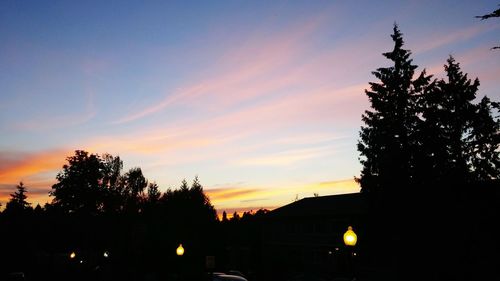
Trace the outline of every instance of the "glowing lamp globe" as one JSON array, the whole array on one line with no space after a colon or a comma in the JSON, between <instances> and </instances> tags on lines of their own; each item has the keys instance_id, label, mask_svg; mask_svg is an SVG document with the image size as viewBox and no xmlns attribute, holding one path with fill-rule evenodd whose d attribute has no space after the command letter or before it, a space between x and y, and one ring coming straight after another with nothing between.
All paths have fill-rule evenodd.
<instances>
[{"instance_id":1,"label":"glowing lamp globe","mask_svg":"<svg viewBox=\"0 0 500 281\"><path fill-rule=\"evenodd\" d=\"M75 252L71 252L69 256L71 258L69 259L74 259L76 257L76 253Z\"/></svg>"},{"instance_id":2,"label":"glowing lamp globe","mask_svg":"<svg viewBox=\"0 0 500 281\"><path fill-rule=\"evenodd\" d=\"M182 256L184 253L184 249L181 243L176 250L176 254L179 256Z\"/></svg>"},{"instance_id":3,"label":"glowing lamp globe","mask_svg":"<svg viewBox=\"0 0 500 281\"><path fill-rule=\"evenodd\" d=\"M355 246L357 241L357 236L354 231L353 231L351 226L349 226L347 231L344 233L343 238L345 245L350 246Z\"/></svg>"}]
</instances>

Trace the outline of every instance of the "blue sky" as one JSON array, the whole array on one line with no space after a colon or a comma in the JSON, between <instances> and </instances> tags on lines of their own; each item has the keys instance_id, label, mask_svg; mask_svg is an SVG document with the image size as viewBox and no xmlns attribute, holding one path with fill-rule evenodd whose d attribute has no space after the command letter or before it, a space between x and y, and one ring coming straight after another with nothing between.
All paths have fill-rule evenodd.
<instances>
[{"instance_id":1,"label":"blue sky","mask_svg":"<svg viewBox=\"0 0 500 281\"><path fill-rule=\"evenodd\" d=\"M149 180L157 182L163 190L179 186L182 179L192 180L197 174L218 209L239 210L276 207L301 197L359 191L353 179L361 171L356 147L362 112L370 106L363 91L374 78L370 72L389 63L380 55L392 48L390 36L394 22L398 23L416 64L439 77L443 75L443 63L452 54L469 75L481 79L479 97L486 95L500 101L500 52L488 50L500 41L500 21L496 19L482 21L473 17L494 11L498 5L492 1L302 1L146 1L3 1L0 5L0 201L5 201L20 179L27 185L33 202L47 202L47 194L67 156L75 149L118 155L124 160L125 169L140 166Z\"/></svg>"}]
</instances>

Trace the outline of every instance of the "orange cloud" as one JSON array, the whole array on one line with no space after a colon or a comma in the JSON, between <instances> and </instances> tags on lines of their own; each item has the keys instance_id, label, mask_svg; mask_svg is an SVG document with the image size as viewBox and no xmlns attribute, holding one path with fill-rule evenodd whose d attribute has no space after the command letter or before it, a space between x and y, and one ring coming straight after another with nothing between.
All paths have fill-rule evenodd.
<instances>
[{"instance_id":1,"label":"orange cloud","mask_svg":"<svg viewBox=\"0 0 500 281\"><path fill-rule=\"evenodd\" d=\"M257 193L259 191L256 189L252 189L232 188L218 188L214 189L210 189L204 191L209 196L211 200L219 202L222 201L230 199L232 200L237 199L246 198L250 195Z\"/></svg>"},{"instance_id":2,"label":"orange cloud","mask_svg":"<svg viewBox=\"0 0 500 281\"><path fill-rule=\"evenodd\" d=\"M321 196L328 195L350 193L355 193L360 191L359 185L352 179L346 179L340 180L299 184L292 184L282 183L271 186L263 187L228 187L209 189L205 189L212 203L221 215L224 210L229 214L235 211L239 213L245 211L263 209L273 209L291 203L296 197L300 199L306 197L311 197L318 193Z\"/></svg>"},{"instance_id":3,"label":"orange cloud","mask_svg":"<svg viewBox=\"0 0 500 281\"><path fill-rule=\"evenodd\" d=\"M51 150L32 153L16 152L4 152L0 153L0 161L3 165L0 165L0 185L4 191L0 193L0 201L4 202L8 200L8 195L15 191L15 187L21 180L28 187L28 201L33 202L47 202L48 198L48 192L51 186L55 181L55 176L58 170L60 170L64 164L67 156L71 155L72 152L67 150Z\"/></svg>"}]
</instances>

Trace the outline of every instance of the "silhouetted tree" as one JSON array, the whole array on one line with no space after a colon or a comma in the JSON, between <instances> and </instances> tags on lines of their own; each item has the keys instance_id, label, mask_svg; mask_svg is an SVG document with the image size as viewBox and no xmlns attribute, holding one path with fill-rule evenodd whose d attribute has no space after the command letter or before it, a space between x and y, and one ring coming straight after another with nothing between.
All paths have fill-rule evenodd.
<instances>
[{"instance_id":1,"label":"silhouetted tree","mask_svg":"<svg viewBox=\"0 0 500 281\"><path fill-rule=\"evenodd\" d=\"M43 213L43 209L40 204L37 204L34 209L34 213L38 215L41 215Z\"/></svg>"},{"instance_id":2,"label":"silhouetted tree","mask_svg":"<svg viewBox=\"0 0 500 281\"><path fill-rule=\"evenodd\" d=\"M447 65L445 65L445 69L447 76L447 81L441 79L437 84L437 88L445 97L444 109L448 115L445 121L442 125L445 129L448 136L450 158L449 164L451 169L456 173L461 173L454 176L468 174L466 150L467 150L467 137L472 128L472 121L474 118L475 109L472 101L476 98L476 94L479 86L479 80L476 78L473 82L461 71L459 63L455 62L454 58L450 57L447 61Z\"/></svg>"},{"instance_id":3,"label":"silhouetted tree","mask_svg":"<svg viewBox=\"0 0 500 281\"><path fill-rule=\"evenodd\" d=\"M413 183L412 178L412 159L417 152L416 129L419 121L416 104L419 93L423 91L429 83L430 77L426 75L424 71L413 81L414 72L417 67L410 58L411 52L402 48L404 43L401 32L396 24L391 35L394 42L394 49L390 52L382 54L392 62L392 66L378 69L372 73L381 83L370 82L370 90L365 91L371 103L372 111L366 110L361 119L365 124L361 129L358 150L361 155L360 161L363 166L360 178L357 179L361 186L363 192L377 191L381 189L392 190L399 188L406 188Z\"/></svg>"},{"instance_id":4,"label":"silhouetted tree","mask_svg":"<svg viewBox=\"0 0 500 281\"><path fill-rule=\"evenodd\" d=\"M485 96L475 108L474 118L472 121L472 131L467 140L469 144L467 153L468 155L468 161L471 166L472 179L475 181L483 181L496 179L500 179L500 115L495 116L491 113L495 110L498 114L500 111L500 106L496 103L491 103L490 99Z\"/></svg>"},{"instance_id":5,"label":"silhouetted tree","mask_svg":"<svg viewBox=\"0 0 500 281\"><path fill-rule=\"evenodd\" d=\"M153 204L154 204L158 202L161 196L161 192L159 191L159 187L155 182L153 183L149 183L147 191L147 202Z\"/></svg>"},{"instance_id":6,"label":"silhouetted tree","mask_svg":"<svg viewBox=\"0 0 500 281\"><path fill-rule=\"evenodd\" d=\"M462 182L469 178L469 172L467 150L467 139L470 133L472 121L474 117L475 107L472 102L475 98L479 83L477 79L473 82L467 78L467 74L463 74L459 66L451 56L444 67L448 78L432 82L418 99L418 114L421 118L418 124L416 133L418 153L414 156L414 178L416 183L421 186L432 185L437 187L439 185L443 186L443 183Z\"/></svg>"},{"instance_id":7,"label":"silhouetted tree","mask_svg":"<svg viewBox=\"0 0 500 281\"><path fill-rule=\"evenodd\" d=\"M56 177L58 182L52 186L51 196L53 196L52 205L66 213L79 213L94 214L102 212L107 191L101 183L104 177L103 171L104 166L100 158L97 154L89 154L87 151L77 150L74 156L67 157L68 164L65 164L62 171Z\"/></svg>"},{"instance_id":8,"label":"silhouetted tree","mask_svg":"<svg viewBox=\"0 0 500 281\"><path fill-rule=\"evenodd\" d=\"M118 180L119 180L123 166L123 162L120 158L119 156L115 157L109 154L103 154L101 158L102 158L102 165L103 179L102 184L111 188L112 187L116 186Z\"/></svg>"},{"instance_id":9,"label":"silhouetted tree","mask_svg":"<svg viewBox=\"0 0 500 281\"><path fill-rule=\"evenodd\" d=\"M477 262L477 256L464 254L461 249L477 247L469 245L470 239L478 225L491 223L498 220L498 194L500 166L500 122L498 112L500 106L486 97L477 104L473 103L478 91L479 79L472 80L460 69L460 65L450 56L445 66L445 79L436 80L422 72L416 80L412 78L416 67L409 58L410 52L402 49L403 41L396 25L392 37L395 43L394 51L383 54L395 64L391 67L379 69L373 73L382 82L370 83L372 91L366 91L372 106L372 111L366 111L363 118L365 125L361 130L358 146L363 167L359 180L363 192L368 193L370 211L367 218L366 244L372 253L376 253L376 260L387 260L393 265L399 279L405 279L409 272L414 272L414 262L425 260L420 273L424 276L431 272L437 276L453 276L459 274L456 269L465 257L469 260L462 264ZM439 241L428 235L429 229L440 229L442 237L448 238ZM442 248L442 255L433 257L425 249ZM383 229L391 227L399 230L389 238ZM487 236L496 237L495 231L489 229ZM396 192L404 189L414 191L409 193ZM480 250L483 255L490 255L487 251ZM491 271L494 267L490 264L486 269Z\"/></svg>"},{"instance_id":10,"label":"silhouetted tree","mask_svg":"<svg viewBox=\"0 0 500 281\"><path fill-rule=\"evenodd\" d=\"M211 203L209 198L205 194L201 185L197 177L196 177L190 188L186 180L182 181L180 188L175 190L169 189L165 192L160 201L165 213L175 215L170 217L170 219L181 226L180 228L190 229L198 225L201 227L215 223L217 220L216 210Z\"/></svg>"},{"instance_id":11,"label":"silhouetted tree","mask_svg":"<svg viewBox=\"0 0 500 281\"><path fill-rule=\"evenodd\" d=\"M241 219L240 218L239 214L235 211L233 214L232 219L231 217L231 221L236 222L237 222Z\"/></svg>"},{"instance_id":12,"label":"silhouetted tree","mask_svg":"<svg viewBox=\"0 0 500 281\"><path fill-rule=\"evenodd\" d=\"M125 210L128 211L135 212L140 210L140 205L145 198L144 191L148 185L148 181L144 176L142 172L141 168L135 167L137 168L131 168L128 172L123 175L122 179L123 191L122 195L124 196L125 204Z\"/></svg>"},{"instance_id":13,"label":"silhouetted tree","mask_svg":"<svg viewBox=\"0 0 500 281\"><path fill-rule=\"evenodd\" d=\"M132 168L124 175L125 187L126 191L132 199L133 198L138 198L143 195L144 191L146 188L148 184L148 182L144 176L142 172L141 168L135 167L137 168Z\"/></svg>"},{"instance_id":14,"label":"silhouetted tree","mask_svg":"<svg viewBox=\"0 0 500 281\"><path fill-rule=\"evenodd\" d=\"M222 218L222 223L227 223L228 221L227 215L226 211L223 211Z\"/></svg>"},{"instance_id":15,"label":"silhouetted tree","mask_svg":"<svg viewBox=\"0 0 500 281\"><path fill-rule=\"evenodd\" d=\"M101 184L103 188L107 189L106 196L104 204L105 211L110 212L119 212L123 210L125 202L125 195L124 186L121 181L122 177L121 173L123 166L123 162L118 155L115 157L109 154L102 154L103 172L103 178Z\"/></svg>"},{"instance_id":16,"label":"silhouetted tree","mask_svg":"<svg viewBox=\"0 0 500 281\"><path fill-rule=\"evenodd\" d=\"M27 190L22 181L16 187L16 191L12 194L10 194L11 197L9 201L7 202L5 212L11 214L20 214L25 212L31 209L31 203L30 203L26 201L27 197L26 192L27 194Z\"/></svg>"}]
</instances>

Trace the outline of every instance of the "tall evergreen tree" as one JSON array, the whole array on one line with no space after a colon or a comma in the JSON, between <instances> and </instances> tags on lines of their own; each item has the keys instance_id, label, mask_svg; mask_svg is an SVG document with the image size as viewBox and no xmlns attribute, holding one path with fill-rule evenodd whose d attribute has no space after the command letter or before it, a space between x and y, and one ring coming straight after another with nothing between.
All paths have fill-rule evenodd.
<instances>
[{"instance_id":1,"label":"tall evergreen tree","mask_svg":"<svg viewBox=\"0 0 500 281\"><path fill-rule=\"evenodd\" d=\"M446 142L446 159L440 159L441 163L440 168L443 172L446 181L464 182L470 179L470 168L468 164L469 158L467 154L469 144L467 140L471 135L473 121L476 117L475 113L476 109L475 105L472 103L476 96L479 85L479 81L477 78L473 81L465 74L461 71L459 63L450 56L445 66L446 78L438 81L436 89L437 95L441 95L441 104L439 104L440 117L438 123L441 128L441 136Z\"/></svg>"},{"instance_id":2,"label":"tall evergreen tree","mask_svg":"<svg viewBox=\"0 0 500 281\"><path fill-rule=\"evenodd\" d=\"M358 180L364 193L382 189L393 190L399 187L406 187L412 183L412 160L416 151L415 132L419 119L417 113L416 101L419 95L429 84L430 78L424 71L413 81L413 76L417 67L410 58L411 52L403 48L403 41L402 34L396 24L391 35L394 42L394 49L390 52L382 54L392 62L392 66L377 69L373 74L380 82L370 82L370 90L365 91L371 103L372 111L366 110L361 119L365 124L361 129L358 147L361 156L360 160L363 166L361 176Z\"/></svg>"},{"instance_id":3,"label":"tall evergreen tree","mask_svg":"<svg viewBox=\"0 0 500 281\"><path fill-rule=\"evenodd\" d=\"M24 212L30 209L32 204L26 201L27 197L26 192L27 194L27 190L22 181L16 187L16 191L12 194L10 194L11 197L9 201L6 205L6 213L16 213L16 214Z\"/></svg>"},{"instance_id":4,"label":"tall evergreen tree","mask_svg":"<svg viewBox=\"0 0 500 281\"><path fill-rule=\"evenodd\" d=\"M468 140L469 144L467 153L468 158L468 162L471 167L472 179L478 181L485 181L495 179L500 179L500 116L494 116L492 111L500 112L500 106L496 103L492 103L489 98L485 96L475 108L475 117L472 121L472 130Z\"/></svg>"}]
</instances>

